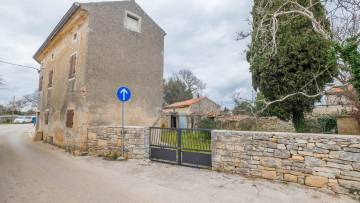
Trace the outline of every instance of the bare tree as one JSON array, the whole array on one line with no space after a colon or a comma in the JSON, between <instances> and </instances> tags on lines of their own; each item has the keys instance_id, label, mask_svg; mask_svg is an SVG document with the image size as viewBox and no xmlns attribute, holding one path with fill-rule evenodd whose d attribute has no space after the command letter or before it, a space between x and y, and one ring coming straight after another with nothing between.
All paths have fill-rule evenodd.
<instances>
[{"instance_id":1,"label":"bare tree","mask_svg":"<svg viewBox=\"0 0 360 203\"><path fill-rule=\"evenodd\" d=\"M201 95L206 86L204 82L203 82L198 78L194 75L192 71L185 69L181 69L176 75L177 78L184 82L188 90L189 90L192 92L193 96L197 96Z\"/></svg>"},{"instance_id":2,"label":"bare tree","mask_svg":"<svg viewBox=\"0 0 360 203\"><path fill-rule=\"evenodd\" d=\"M39 95L39 91L35 91L34 93L26 95L24 95L22 99L21 99L23 104L28 106L30 107L34 110L38 110L40 98Z\"/></svg>"}]
</instances>

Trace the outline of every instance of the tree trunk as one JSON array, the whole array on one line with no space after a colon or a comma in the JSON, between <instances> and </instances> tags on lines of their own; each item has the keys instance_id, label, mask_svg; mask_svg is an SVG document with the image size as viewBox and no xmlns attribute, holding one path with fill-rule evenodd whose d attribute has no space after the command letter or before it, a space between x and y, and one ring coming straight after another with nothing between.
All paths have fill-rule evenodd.
<instances>
[{"instance_id":1,"label":"tree trunk","mask_svg":"<svg viewBox=\"0 0 360 203\"><path fill-rule=\"evenodd\" d=\"M293 114L292 119L293 124L296 131L296 132L301 133L306 131L305 119L304 112L300 111L295 111L291 114Z\"/></svg>"}]
</instances>

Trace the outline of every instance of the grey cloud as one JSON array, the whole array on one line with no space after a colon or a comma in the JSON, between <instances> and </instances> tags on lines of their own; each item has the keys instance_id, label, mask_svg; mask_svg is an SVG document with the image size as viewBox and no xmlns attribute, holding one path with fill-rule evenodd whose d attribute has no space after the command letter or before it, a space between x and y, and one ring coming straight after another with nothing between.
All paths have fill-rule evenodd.
<instances>
[{"instance_id":1,"label":"grey cloud","mask_svg":"<svg viewBox=\"0 0 360 203\"><path fill-rule=\"evenodd\" d=\"M251 85L249 66L242 52L246 47L248 42L235 42L235 31L250 29L246 21L251 8L251 1L233 0L184 0L180 1L160 0L136 0L142 7L167 33L165 44L165 77L180 69L185 68L191 69L197 76L207 83L206 95L223 105L232 106L232 93L240 89L244 92L244 97L251 97ZM20 1L2 0L0 7L0 52L0 58L33 66L38 66L32 59L32 55L71 5L73 1L65 0L24 0ZM37 74L27 70L17 69L0 63L0 75L5 78L8 83L8 89L0 91L0 103L7 103L15 95L19 96L30 93L37 88Z\"/></svg>"}]
</instances>

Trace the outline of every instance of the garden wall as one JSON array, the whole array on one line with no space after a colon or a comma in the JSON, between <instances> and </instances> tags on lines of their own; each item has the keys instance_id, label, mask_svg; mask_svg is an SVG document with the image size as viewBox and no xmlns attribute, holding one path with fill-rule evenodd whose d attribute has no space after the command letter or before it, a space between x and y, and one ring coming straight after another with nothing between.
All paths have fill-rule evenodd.
<instances>
[{"instance_id":1,"label":"garden wall","mask_svg":"<svg viewBox=\"0 0 360 203\"><path fill-rule=\"evenodd\" d=\"M226 131L217 130L212 132L212 158L213 170L225 172L242 174L248 176L288 182L292 182L312 187L328 189L337 193L346 194L350 194L360 189L360 136L312 134L278 133Z\"/></svg>"},{"instance_id":2,"label":"garden wall","mask_svg":"<svg viewBox=\"0 0 360 203\"><path fill-rule=\"evenodd\" d=\"M88 129L88 149L90 155L110 157L115 157L120 155L121 149L122 144L121 127L103 126L101 127L94 127ZM134 127L126 126L124 129L125 138L124 143L125 152L125 156L130 159L149 159L149 129L144 127Z\"/></svg>"}]
</instances>

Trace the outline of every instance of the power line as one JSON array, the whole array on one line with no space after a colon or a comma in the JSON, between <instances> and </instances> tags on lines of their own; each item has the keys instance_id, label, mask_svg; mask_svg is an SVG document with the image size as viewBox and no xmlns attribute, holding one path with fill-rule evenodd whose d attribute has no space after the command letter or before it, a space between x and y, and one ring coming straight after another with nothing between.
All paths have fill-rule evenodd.
<instances>
[{"instance_id":1,"label":"power line","mask_svg":"<svg viewBox=\"0 0 360 203\"><path fill-rule=\"evenodd\" d=\"M6 64L20 67L24 68L33 69L39 72L41 70L39 69L34 67L23 65L10 62L6 61L0 59L0 63L2 63Z\"/></svg>"}]
</instances>

